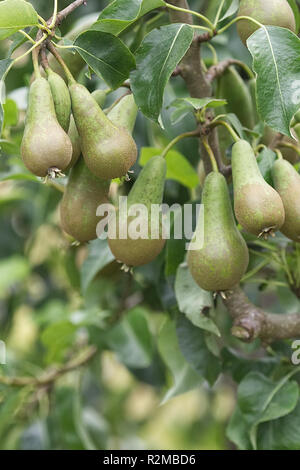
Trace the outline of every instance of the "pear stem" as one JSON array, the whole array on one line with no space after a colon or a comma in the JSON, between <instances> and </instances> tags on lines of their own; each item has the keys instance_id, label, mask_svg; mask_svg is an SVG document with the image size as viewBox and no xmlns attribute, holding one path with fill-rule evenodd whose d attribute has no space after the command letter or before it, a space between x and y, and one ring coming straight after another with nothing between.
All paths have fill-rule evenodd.
<instances>
[{"instance_id":1,"label":"pear stem","mask_svg":"<svg viewBox=\"0 0 300 470\"><path fill-rule=\"evenodd\" d=\"M58 52L54 46L55 45L51 42L50 41L47 45L47 47L52 54L56 59L58 62L62 67L64 71L66 76L69 83L70 84L76 83L76 81L71 73L69 69Z\"/></svg>"},{"instance_id":2,"label":"pear stem","mask_svg":"<svg viewBox=\"0 0 300 470\"><path fill-rule=\"evenodd\" d=\"M262 26L264 29L264 25L260 23L256 20L250 17L246 16L240 16L235 18L222 28L219 30L217 32L218 35L223 33L224 32L231 26L237 22L241 20L248 20L252 22L261 28Z\"/></svg>"},{"instance_id":3,"label":"pear stem","mask_svg":"<svg viewBox=\"0 0 300 470\"><path fill-rule=\"evenodd\" d=\"M283 160L283 156L280 150L278 149L276 149L274 150L277 155L277 156L279 160Z\"/></svg>"},{"instance_id":4,"label":"pear stem","mask_svg":"<svg viewBox=\"0 0 300 470\"><path fill-rule=\"evenodd\" d=\"M213 24L208 18L201 14L192 10L187 9L179 7L176 6L168 3L165 3L167 7L168 8L177 11L191 14L192 15L196 16L202 20L209 25L210 29L212 30L214 29L214 25Z\"/></svg>"},{"instance_id":5,"label":"pear stem","mask_svg":"<svg viewBox=\"0 0 300 470\"><path fill-rule=\"evenodd\" d=\"M177 143L181 140L185 138L191 137L195 137L199 136L199 129L197 129L194 131L188 132L181 134L176 137L166 146L161 155L164 159L166 157L168 153L171 149Z\"/></svg>"},{"instance_id":6,"label":"pear stem","mask_svg":"<svg viewBox=\"0 0 300 470\"><path fill-rule=\"evenodd\" d=\"M203 137L202 140L202 142L209 156L211 162L212 168L214 172L219 172L218 166L214 155L211 147L209 144L208 139L207 137Z\"/></svg>"},{"instance_id":7,"label":"pear stem","mask_svg":"<svg viewBox=\"0 0 300 470\"><path fill-rule=\"evenodd\" d=\"M54 0L54 9L51 22L49 26L50 29L54 28L56 23L58 8L58 0Z\"/></svg>"},{"instance_id":8,"label":"pear stem","mask_svg":"<svg viewBox=\"0 0 300 470\"><path fill-rule=\"evenodd\" d=\"M39 48L37 48L32 51L32 58L34 70L35 78L40 78L41 76L39 64L38 58L39 54Z\"/></svg>"},{"instance_id":9,"label":"pear stem","mask_svg":"<svg viewBox=\"0 0 300 470\"><path fill-rule=\"evenodd\" d=\"M280 147L287 148L291 149L295 151L296 151L299 156L300 154L300 148L298 146L291 144L293 143L285 142L281 142L278 144Z\"/></svg>"},{"instance_id":10,"label":"pear stem","mask_svg":"<svg viewBox=\"0 0 300 470\"><path fill-rule=\"evenodd\" d=\"M31 43L35 45L36 43L34 39L30 37L30 35L25 32L26 31L20 30L18 32L24 35Z\"/></svg>"},{"instance_id":11,"label":"pear stem","mask_svg":"<svg viewBox=\"0 0 300 470\"><path fill-rule=\"evenodd\" d=\"M237 142L241 139L240 138L238 135L228 123L222 120L215 120L211 123L210 127L215 127L219 125L223 125L228 131L231 135L235 141L236 142ZM218 119L218 118L219 117L215 118Z\"/></svg>"}]
</instances>

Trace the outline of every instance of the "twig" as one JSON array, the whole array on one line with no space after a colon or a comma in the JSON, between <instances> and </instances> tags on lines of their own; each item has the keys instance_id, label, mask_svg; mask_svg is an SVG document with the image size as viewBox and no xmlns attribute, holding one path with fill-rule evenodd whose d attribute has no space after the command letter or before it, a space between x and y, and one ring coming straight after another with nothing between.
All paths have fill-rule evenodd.
<instances>
[{"instance_id":1,"label":"twig","mask_svg":"<svg viewBox=\"0 0 300 470\"><path fill-rule=\"evenodd\" d=\"M30 385L38 387L43 387L51 384L57 380L61 376L86 364L94 357L98 350L94 345L85 350L81 352L77 357L73 358L67 363L63 366L59 368L54 368L52 366L43 374L37 378L33 377L23 376L25 377L18 377L0 376L0 383L9 386L15 386L19 387L26 386Z\"/></svg>"},{"instance_id":2,"label":"twig","mask_svg":"<svg viewBox=\"0 0 300 470\"><path fill-rule=\"evenodd\" d=\"M249 77L253 78L255 76L254 75L247 65L240 61L235 59L228 59L222 61L215 65L211 66L206 74L206 80L211 83L213 80L224 74L225 71L232 65L237 65L241 67L248 73Z\"/></svg>"},{"instance_id":3,"label":"twig","mask_svg":"<svg viewBox=\"0 0 300 470\"><path fill-rule=\"evenodd\" d=\"M59 26L66 17L70 14L76 9L82 5L86 5L87 4L87 0L76 0L64 9L57 13L55 24L55 27ZM52 20L52 18L50 18L50 24Z\"/></svg>"}]
</instances>

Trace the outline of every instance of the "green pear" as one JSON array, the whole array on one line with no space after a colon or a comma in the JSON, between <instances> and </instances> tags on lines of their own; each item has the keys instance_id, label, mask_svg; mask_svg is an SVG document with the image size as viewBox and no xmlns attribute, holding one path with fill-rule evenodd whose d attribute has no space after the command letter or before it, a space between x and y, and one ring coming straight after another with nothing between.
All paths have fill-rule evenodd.
<instances>
[{"instance_id":1,"label":"green pear","mask_svg":"<svg viewBox=\"0 0 300 470\"><path fill-rule=\"evenodd\" d=\"M274 164L272 170L272 175L275 189L279 194L283 202L285 213L285 221L280 230L285 236L294 241L300 243L300 175L288 161L279 158Z\"/></svg>"},{"instance_id":2,"label":"green pear","mask_svg":"<svg viewBox=\"0 0 300 470\"><path fill-rule=\"evenodd\" d=\"M21 146L21 154L25 165L31 172L38 176L44 177L48 175L53 176L67 169L72 157L72 145L68 136L59 124L56 115L50 86L48 82L45 78L37 78L31 85L29 95L29 100L24 133Z\"/></svg>"},{"instance_id":3,"label":"green pear","mask_svg":"<svg viewBox=\"0 0 300 470\"><path fill-rule=\"evenodd\" d=\"M234 144L232 151L232 171L234 191L234 208L237 219L244 229L255 235L267 237L270 232L273 235L275 231L280 229L284 222L285 215L282 201L279 195L264 179L261 174L251 145L246 140L241 140Z\"/></svg>"},{"instance_id":4,"label":"green pear","mask_svg":"<svg viewBox=\"0 0 300 470\"><path fill-rule=\"evenodd\" d=\"M91 173L85 164L84 159L81 157L71 171L69 178L60 206L60 210L61 224L64 231L80 242L86 242L97 238L96 229L97 225L101 219L96 215L97 207L101 204L108 203L108 196L110 181L106 181L98 178Z\"/></svg>"},{"instance_id":5,"label":"green pear","mask_svg":"<svg viewBox=\"0 0 300 470\"><path fill-rule=\"evenodd\" d=\"M72 110L77 129L79 133L82 153L86 163L91 172L100 178L107 179L121 177L125 175L135 162L137 157L137 150L136 145L132 137L124 128L118 127L111 122L85 87L77 83L71 83L69 86L72 104Z\"/></svg>"},{"instance_id":6,"label":"green pear","mask_svg":"<svg viewBox=\"0 0 300 470\"><path fill-rule=\"evenodd\" d=\"M287 0L241 0L238 12L238 16L247 16L252 18L264 25L270 25L282 27L289 29L294 32L296 32L296 27L294 13ZM250 20L241 20L237 22L237 27L238 33L242 41L246 45L247 39L260 27Z\"/></svg>"},{"instance_id":7,"label":"green pear","mask_svg":"<svg viewBox=\"0 0 300 470\"><path fill-rule=\"evenodd\" d=\"M239 283L247 268L249 260L249 255L246 243L236 226L231 205L227 184L224 176L216 172L212 172L206 177L202 194L202 204L203 216L199 217L195 233L188 251L187 260L189 269L196 283L202 288L209 291L222 292L229 290ZM191 249L196 240L198 240L196 249Z\"/></svg>"},{"instance_id":8,"label":"green pear","mask_svg":"<svg viewBox=\"0 0 300 470\"><path fill-rule=\"evenodd\" d=\"M138 109L135 103L134 99L133 94L129 94L124 96L111 110L107 115L111 122L117 126L126 129L131 135L135 125Z\"/></svg>"},{"instance_id":9,"label":"green pear","mask_svg":"<svg viewBox=\"0 0 300 470\"><path fill-rule=\"evenodd\" d=\"M136 220L134 216L127 214L123 219L118 213L116 226L117 226L116 234L115 238L109 236L109 245L112 252L116 259L121 262L130 267L143 265L149 263L154 260L163 249L165 242L162 231L162 223L160 218L157 229L152 237L151 228L151 222L152 204L160 205L162 203L166 173L166 163L164 157L157 156L150 159L141 171L128 196L127 201L127 206L128 210L136 204L143 204L148 212L139 216L140 232L145 229L146 237L141 233L141 236L135 239L130 236L130 224ZM121 238L120 233L125 233L126 237Z\"/></svg>"},{"instance_id":10,"label":"green pear","mask_svg":"<svg viewBox=\"0 0 300 470\"><path fill-rule=\"evenodd\" d=\"M67 132L69 128L71 111L71 100L68 88L65 82L62 77L48 68L47 70L48 82L50 86L55 108L57 119L62 128Z\"/></svg>"}]
</instances>

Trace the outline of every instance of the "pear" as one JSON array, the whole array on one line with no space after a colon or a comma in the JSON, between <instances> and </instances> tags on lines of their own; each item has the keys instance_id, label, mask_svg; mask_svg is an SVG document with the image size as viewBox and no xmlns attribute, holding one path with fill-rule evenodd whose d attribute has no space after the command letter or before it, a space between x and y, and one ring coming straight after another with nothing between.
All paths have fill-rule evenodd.
<instances>
[{"instance_id":1,"label":"pear","mask_svg":"<svg viewBox=\"0 0 300 470\"><path fill-rule=\"evenodd\" d=\"M249 255L246 243L236 226L231 205L227 184L224 176L216 172L212 172L206 177L202 195L203 213L203 217L199 217L195 233L190 246L187 257L188 266L193 278L200 287L209 291L219 291L223 292L231 289L237 285L246 271L249 261ZM195 249L191 249L197 238L199 246Z\"/></svg>"},{"instance_id":2,"label":"pear","mask_svg":"<svg viewBox=\"0 0 300 470\"><path fill-rule=\"evenodd\" d=\"M69 87L71 98L73 115L80 138L82 153L86 163L91 172L100 178L107 179L121 177L125 175L135 162L137 157L137 150L136 145L131 135L123 128L115 126L101 109L96 101L85 87L77 83L71 83Z\"/></svg>"},{"instance_id":3,"label":"pear","mask_svg":"<svg viewBox=\"0 0 300 470\"><path fill-rule=\"evenodd\" d=\"M254 235L267 237L269 233L273 235L275 231L280 229L284 222L285 215L282 201L279 195L264 179L261 174L251 145L246 140L241 140L234 144L232 151L232 171L234 191L234 208L237 219L243 228Z\"/></svg>"},{"instance_id":4,"label":"pear","mask_svg":"<svg viewBox=\"0 0 300 470\"><path fill-rule=\"evenodd\" d=\"M227 103L224 107L226 113L234 113L239 119L242 125L250 129L254 128L255 118L255 113L253 107L252 99L250 91L248 87L235 68L231 65L219 79L217 94L218 98L226 99Z\"/></svg>"},{"instance_id":5,"label":"pear","mask_svg":"<svg viewBox=\"0 0 300 470\"><path fill-rule=\"evenodd\" d=\"M96 215L97 207L101 204L108 203L108 196L110 181L105 181L94 176L89 170L85 164L84 159L81 157L71 171L67 185L61 202L60 209L61 224L64 231L80 242L85 242L97 238L96 229L97 225L101 219Z\"/></svg>"},{"instance_id":6,"label":"pear","mask_svg":"<svg viewBox=\"0 0 300 470\"><path fill-rule=\"evenodd\" d=\"M138 109L135 103L134 98L132 93L123 97L111 110L107 115L111 122L117 126L122 127L127 130L131 135L135 125Z\"/></svg>"},{"instance_id":7,"label":"pear","mask_svg":"<svg viewBox=\"0 0 300 470\"><path fill-rule=\"evenodd\" d=\"M25 165L31 172L38 176L44 177L48 175L53 176L65 170L70 163L72 155L72 145L68 136L59 124L56 115L50 86L48 82L45 78L37 78L32 84L30 88L28 109L26 117L25 128L21 146L21 154Z\"/></svg>"},{"instance_id":8,"label":"pear","mask_svg":"<svg viewBox=\"0 0 300 470\"><path fill-rule=\"evenodd\" d=\"M293 11L287 0L241 0L238 12L238 16L247 16L252 18L264 25L270 25L282 27L289 29L294 32L296 32L296 25ZM237 24L238 33L242 41L246 45L247 38L251 35L260 27L249 20L240 20Z\"/></svg>"},{"instance_id":9,"label":"pear","mask_svg":"<svg viewBox=\"0 0 300 470\"><path fill-rule=\"evenodd\" d=\"M279 158L274 164L272 170L272 175L275 189L276 189L282 199L285 211L285 221L280 230L285 236L294 241L300 243L300 175L288 161Z\"/></svg>"},{"instance_id":10,"label":"pear","mask_svg":"<svg viewBox=\"0 0 300 470\"><path fill-rule=\"evenodd\" d=\"M166 240L163 237L161 219L158 223L158 228L152 237L151 230L151 220L152 204L161 205L163 198L164 186L166 174L166 163L164 158L160 156L155 156L150 159L141 171L128 196L127 201L128 211L134 204L143 204L147 210L147 214L139 217L141 232L145 227L146 237L142 238L142 236L136 239L129 236L130 224L135 220L134 216L125 214L125 220L118 214L116 223L117 229L115 238L109 236L109 245L112 252L116 259L121 262L130 267L144 265L154 260L163 249ZM121 238L119 235L124 232L127 237Z\"/></svg>"},{"instance_id":11,"label":"pear","mask_svg":"<svg viewBox=\"0 0 300 470\"><path fill-rule=\"evenodd\" d=\"M62 77L49 68L46 70L48 77L48 82L50 86L55 108L57 119L62 128L67 132L69 128L71 111L71 100L68 88L65 82Z\"/></svg>"},{"instance_id":12,"label":"pear","mask_svg":"<svg viewBox=\"0 0 300 470\"><path fill-rule=\"evenodd\" d=\"M73 167L75 165L79 158L81 154L80 138L74 119L73 115L71 113L70 119L70 123L68 133L69 137L71 141L73 150L72 157L70 164L68 168L68 169ZM94 97L97 102L99 106L101 106L105 104L106 96L106 94L104 90L96 90L92 92L92 96Z\"/></svg>"}]
</instances>

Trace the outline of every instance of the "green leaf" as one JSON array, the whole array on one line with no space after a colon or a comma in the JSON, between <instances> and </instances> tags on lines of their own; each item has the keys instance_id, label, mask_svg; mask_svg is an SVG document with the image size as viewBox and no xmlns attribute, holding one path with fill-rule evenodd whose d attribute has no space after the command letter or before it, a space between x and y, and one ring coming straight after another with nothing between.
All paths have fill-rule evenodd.
<instances>
[{"instance_id":1,"label":"green leaf","mask_svg":"<svg viewBox=\"0 0 300 470\"><path fill-rule=\"evenodd\" d=\"M89 247L88 256L84 262L81 268L81 287L83 294L86 292L90 284L98 272L107 265L114 260L114 256L112 254L108 245L107 240L98 239L89 243Z\"/></svg>"},{"instance_id":2,"label":"green leaf","mask_svg":"<svg viewBox=\"0 0 300 470\"><path fill-rule=\"evenodd\" d=\"M276 154L271 149L267 148L266 148L261 152L260 152L257 158L258 166L259 164L260 171L265 180L270 184L272 184L272 168L276 159Z\"/></svg>"},{"instance_id":3,"label":"green leaf","mask_svg":"<svg viewBox=\"0 0 300 470\"><path fill-rule=\"evenodd\" d=\"M239 0L225 0L225 2L222 9L219 21L220 22L227 18L228 18L236 13L239 7Z\"/></svg>"},{"instance_id":4,"label":"green leaf","mask_svg":"<svg viewBox=\"0 0 300 470\"><path fill-rule=\"evenodd\" d=\"M291 7L293 11L295 17L296 25L296 32L299 32L300 22L300 14L298 6L296 0L287 0Z\"/></svg>"},{"instance_id":5,"label":"green leaf","mask_svg":"<svg viewBox=\"0 0 300 470\"><path fill-rule=\"evenodd\" d=\"M298 402L296 408L286 416L279 419L261 425L258 432L258 450L300 450L300 402Z\"/></svg>"},{"instance_id":6,"label":"green leaf","mask_svg":"<svg viewBox=\"0 0 300 470\"><path fill-rule=\"evenodd\" d=\"M171 114L171 120L173 124L174 124L180 120L189 112L202 110L203 108L210 107L214 108L225 105L227 103L226 100L217 99L213 98L204 98L200 99L187 97L185 98L178 98L172 102L171 101L170 107L178 108Z\"/></svg>"},{"instance_id":7,"label":"green leaf","mask_svg":"<svg viewBox=\"0 0 300 470\"><path fill-rule=\"evenodd\" d=\"M104 338L107 344L117 355L120 361L128 367L139 368L144 368L150 366L154 350L152 336L149 328L147 316L147 311L141 307L136 307L124 315L122 321L107 332Z\"/></svg>"},{"instance_id":8,"label":"green leaf","mask_svg":"<svg viewBox=\"0 0 300 470\"><path fill-rule=\"evenodd\" d=\"M3 108L3 104L5 100L5 89L4 78L7 71L13 60L9 59L3 59L1 60L0 61L0 136L1 138L3 128L4 112Z\"/></svg>"},{"instance_id":9,"label":"green leaf","mask_svg":"<svg viewBox=\"0 0 300 470\"><path fill-rule=\"evenodd\" d=\"M252 448L250 440L248 433L249 426L246 421L243 415L237 406L231 417L228 425L226 431L226 435L228 439L238 446L239 450L251 450Z\"/></svg>"},{"instance_id":10,"label":"green leaf","mask_svg":"<svg viewBox=\"0 0 300 470\"><path fill-rule=\"evenodd\" d=\"M221 368L220 360L213 355L208 348L205 339L205 332L196 327L183 315L179 315L177 319L176 328L180 350L181 350L185 358L192 367L203 377L208 381L211 386L214 384L220 374Z\"/></svg>"},{"instance_id":11,"label":"green leaf","mask_svg":"<svg viewBox=\"0 0 300 470\"><path fill-rule=\"evenodd\" d=\"M280 382L276 383L258 372L253 371L246 376L239 385L238 390L238 405L249 427L249 433L251 441L253 447L256 448L256 436L258 424L277 419L288 414L295 408L299 398L299 387L296 381L288 381L291 374L283 378Z\"/></svg>"},{"instance_id":12,"label":"green leaf","mask_svg":"<svg viewBox=\"0 0 300 470\"><path fill-rule=\"evenodd\" d=\"M4 114L4 119L3 126L13 126L17 125L18 121L18 110L17 105L15 101L11 99L7 99L3 106Z\"/></svg>"},{"instance_id":13,"label":"green leaf","mask_svg":"<svg viewBox=\"0 0 300 470\"><path fill-rule=\"evenodd\" d=\"M202 313L204 309L212 307L212 298L211 293L200 288L193 279L186 264L184 263L179 266L177 272L175 283L175 293L179 308L180 311L185 314L191 323L201 329L203 329L215 334L220 337L220 333L217 327L213 321Z\"/></svg>"},{"instance_id":14,"label":"green leaf","mask_svg":"<svg viewBox=\"0 0 300 470\"><path fill-rule=\"evenodd\" d=\"M199 375L189 364L184 357L179 347L175 325L172 321L168 319L161 328L158 339L158 346L160 354L163 360L172 374L174 380L172 386L168 390L164 396L161 403L162 404L166 403L171 398L189 391L199 386L204 381Z\"/></svg>"},{"instance_id":15,"label":"green leaf","mask_svg":"<svg viewBox=\"0 0 300 470\"><path fill-rule=\"evenodd\" d=\"M174 215L171 214L171 236L169 240L167 240L166 247L166 252L165 277L175 276L179 265L183 262L185 257L186 251L186 246L187 240L183 237L179 238L175 238L173 227L179 226L176 224L181 224L182 235L184 232L184 217L182 217L182 207L179 208L181 209L174 213Z\"/></svg>"},{"instance_id":16,"label":"green leaf","mask_svg":"<svg viewBox=\"0 0 300 470\"><path fill-rule=\"evenodd\" d=\"M129 76L130 71L135 68L135 59L133 55L123 42L118 38L108 33L90 30L85 32L78 36L74 43L75 48L89 66L99 77L104 79L111 88L118 88Z\"/></svg>"},{"instance_id":17,"label":"green leaf","mask_svg":"<svg viewBox=\"0 0 300 470\"><path fill-rule=\"evenodd\" d=\"M264 122L271 128L288 136L292 137L290 130L290 124L293 117L299 108L300 102L299 58L300 52L300 42L297 36L289 30L284 28L273 26L269 26L258 29L246 42L253 58L253 68L257 75L257 101L259 114Z\"/></svg>"},{"instance_id":18,"label":"green leaf","mask_svg":"<svg viewBox=\"0 0 300 470\"><path fill-rule=\"evenodd\" d=\"M92 27L93 29L117 35L119 34L139 18L154 9L165 6L165 2L162 0L115 0L104 9L100 15L97 21Z\"/></svg>"},{"instance_id":19,"label":"green leaf","mask_svg":"<svg viewBox=\"0 0 300 470\"><path fill-rule=\"evenodd\" d=\"M193 39L193 30L189 25L183 24L171 24L152 31L145 37L141 45L136 52L136 64L137 68L130 74L131 80L132 90L134 94L136 103L144 114L151 119L157 122L162 106L164 89L173 71L187 51Z\"/></svg>"},{"instance_id":20,"label":"green leaf","mask_svg":"<svg viewBox=\"0 0 300 470\"><path fill-rule=\"evenodd\" d=\"M67 348L69 348L74 342L74 338L77 326L68 321L64 321L56 322L49 325L43 332L41 336L41 340L47 349L46 360L48 364L55 362L59 363L63 360Z\"/></svg>"},{"instance_id":21,"label":"green leaf","mask_svg":"<svg viewBox=\"0 0 300 470\"><path fill-rule=\"evenodd\" d=\"M6 295L8 290L14 285L23 281L27 278L30 272L30 267L28 261L24 258L20 256L14 256L0 261L0 298L2 298Z\"/></svg>"},{"instance_id":22,"label":"green leaf","mask_svg":"<svg viewBox=\"0 0 300 470\"><path fill-rule=\"evenodd\" d=\"M38 24L38 17L37 13L33 7L29 2L22 0L5 0L0 3L0 40L5 39L19 30L25 28L29 26L33 26Z\"/></svg>"},{"instance_id":23,"label":"green leaf","mask_svg":"<svg viewBox=\"0 0 300 470\"><path fill-rule=\"evenodd\" d=\"M183 185L189 188L195 188L198 184L198 178L197 174L195 170L186 158L179 152L174 150L170 150L166 155L167 171L166 178L177 181ZM162 154L162 149L151 147L142 147L140 155L139 164L143 166L154 156Z\"/></svg>"}]
</instances>

